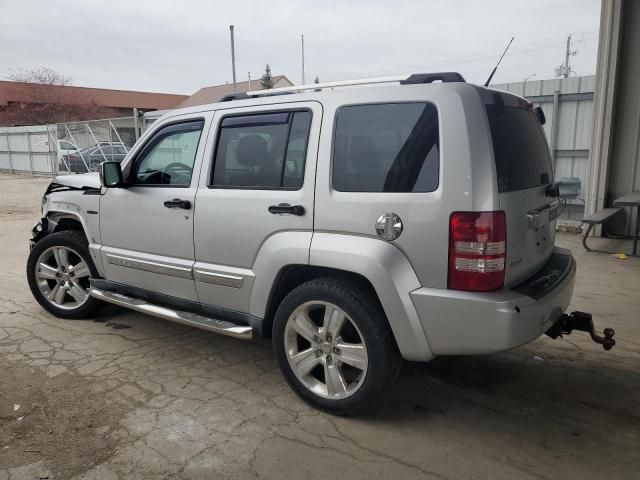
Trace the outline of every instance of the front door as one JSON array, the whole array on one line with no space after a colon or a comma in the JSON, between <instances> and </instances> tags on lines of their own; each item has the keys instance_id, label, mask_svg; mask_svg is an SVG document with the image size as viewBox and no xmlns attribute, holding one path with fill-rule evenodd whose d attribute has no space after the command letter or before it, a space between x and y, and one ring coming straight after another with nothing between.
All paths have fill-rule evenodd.
<instances>
[{"instance_id":1,"label":"front door","mask_svg":"<svg viewBox=\"0 0 640 480\"><path fill-rule=\"evenodd\" d=\"M248 313L252 287L258 284L261 275L282 260L292 263L307 263L313 227L315 170L318 140L322 116L322 106L316 102L296 102L294 103L230 109L216 112L212 130L215 136L215 150L205 159L202 173L197 197L196 220L194 228L195 253L194 278L201 303ZM278 259L278 253L285 245L290 256L286 259Z\"/></svg>"},{"instance_id":2,"label":"front door","mask_svg":"<svg viewBox=\"0 0 640 480\"><path fill-rule=\"evenodd\" d=\"M109 188L100 201L101 258L107 280L182 299L198 301L192 274L194 259L193 233L195 196L206 136L203 132L208 119L201 117L187 118L157 126L152 134L127 165L129 171L125 188Z\"/></svg>"}]
</instances>

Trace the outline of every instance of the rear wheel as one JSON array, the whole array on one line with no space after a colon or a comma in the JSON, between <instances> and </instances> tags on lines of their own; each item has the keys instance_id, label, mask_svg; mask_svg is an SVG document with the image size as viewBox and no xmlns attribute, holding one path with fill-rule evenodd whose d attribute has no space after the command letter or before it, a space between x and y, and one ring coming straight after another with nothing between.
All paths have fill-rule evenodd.
<instances>
[{"instance_id":1,"label":"rear wheel","mask_svg":"<svg viewBox=\"0 0 640 480\"><path fill-rule=\"evenodd\" d=\"M98 275L89 253L87 240L82 232L68 230L51 234L45 237L36 244L30 253L27 264L27 278L32 293L41 306L54 315L64 318L81 318L93 316L102 307L103 303L89 296L89 278Z\"/></svg>"},{"instance_id":2,"label":"rear wheel","mask_svg":"<svg viewBox=\"0 0 640 480\"><path fill-rule=\"evenodd\" d=\"M400 362L400 357L387 321L375 298L368 290L357 285L351 285L340 279L325 278L310 281L301 285L288 294L279 306L274 322L273 337L275 354L281 370L290 386L306 401L312 405L335 414L358 414L372 409L382 394L395 378Z\"/></svg>"}]
</instances>

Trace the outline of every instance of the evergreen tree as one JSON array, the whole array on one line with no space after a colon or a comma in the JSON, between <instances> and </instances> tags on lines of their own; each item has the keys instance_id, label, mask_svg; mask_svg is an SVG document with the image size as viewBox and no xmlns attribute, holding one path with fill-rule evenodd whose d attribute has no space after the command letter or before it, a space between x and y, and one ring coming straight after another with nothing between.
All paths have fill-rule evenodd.
<instances>
[{"instance_id":1,"label":"evergreen tree","mask_svg":"<svg viewBox=\"0 0 640 480\"><path fill-rule=\"evenodd\" d=\"M264 89L271 89L275 86L274 85L273 79L271 73L271 68L269 64L267 64L265 69L265 73L262 76L260 80L261 87Z\"/></svg>"},{"instance_id":2,"label":"evergreen tree","mask_svg":"<svg viewBox=\"0 0 640 480\"><path fill-rule=\"evenodd\" d=\"M319 82L319 78L317 75L314 80L315 85L316 84L321 83Z\"/></svg>"}]
</instances>

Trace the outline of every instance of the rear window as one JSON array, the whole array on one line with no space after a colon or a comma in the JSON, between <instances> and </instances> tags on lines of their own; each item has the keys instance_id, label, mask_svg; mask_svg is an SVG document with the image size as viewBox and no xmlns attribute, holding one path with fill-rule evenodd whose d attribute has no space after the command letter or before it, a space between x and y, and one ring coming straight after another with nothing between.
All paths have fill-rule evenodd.
<instances>
[{"instance_id":1,"label":"rear window","mask_svg":"<svg viewBox=\"0 0 640 480\"><path fill-rule=\"evenodd\" d=\"M529 109L507 106L499 104L487 104L487 111L492 139L497 173L497 180L499 192L507 192L537 187L551 183L553 179L553 174L550 154L544 133L534 112Z\"/></svg>"},{"instance_id":2,"label":"rear window","mask_svg":"<svg viewBox=\"0 0 640 480\"><path fill-rule=\"evenodd\" d=\"M439 181L439 138L438 117L436 107L429 103L400 103L396 104L377 104L346 106L338 109L335 130L332 178L332 185L335 190L349 192L431 192L437 189Z\"/></svg>"}]
</instances>

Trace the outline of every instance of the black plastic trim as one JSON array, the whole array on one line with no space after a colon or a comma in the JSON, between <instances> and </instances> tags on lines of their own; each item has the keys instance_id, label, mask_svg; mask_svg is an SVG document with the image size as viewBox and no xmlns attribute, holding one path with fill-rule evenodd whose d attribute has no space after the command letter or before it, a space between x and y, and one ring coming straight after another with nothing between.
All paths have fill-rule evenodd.
<instances>
[{"instance_id":1,"label":"black plastic trim","mask_svg":"<svg viewBox=\"0 0 640 480\"><path fill-rule=\"evenodd\" d=\"M565 280L572 270L574 264L574 260L570 251L562 248L555 247L549 260L544 267L526 281L512 290L537 300L547 295Z\"/></svg>"},{"instance_id":2,"label":"black plastic trim","mask_svg":"<svg viewBox=\"0 0 640 480\"><path fill-rule=\"evenodd\" d=\"M437 72L435 73L419 73L410 75L407 79L400 81L400 84L404 85L413 84L420 84L431 83L438 81L445 83L458 82L467 82L459 72Z\"/></svg>"}]
</instances>

